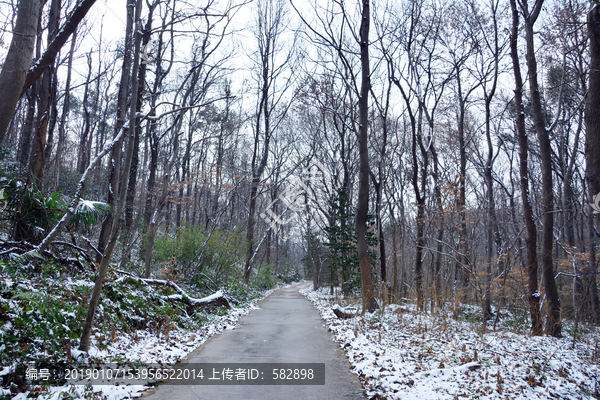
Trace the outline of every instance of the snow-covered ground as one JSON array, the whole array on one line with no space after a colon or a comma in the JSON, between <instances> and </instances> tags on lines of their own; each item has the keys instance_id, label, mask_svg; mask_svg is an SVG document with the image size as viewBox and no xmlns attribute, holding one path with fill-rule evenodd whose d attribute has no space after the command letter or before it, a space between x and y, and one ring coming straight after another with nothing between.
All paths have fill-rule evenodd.
<instances>
[{"instance_id":1,"label":"snow-covered ground","mask_svg":"<svg viewBox=\"0 0 600 400\"><path fill-rule=\"evenodd\" d=\"M304 289L300 292L308 297L319 310L327 327L341 346L371 399L400 399L404 400L447 399L590 399L599 398L600 386L600 370L598 363L600 334L597 329L588 330L573 347L572 335L560 339L547 336L538 337L512 332L504 328L494 332L481 333L481 324L457 321L452 318L415 313L410 307L388 306L385 311L343 320L336 317L333 312L334 300L325 293Z\"/></svg>"},{"instance_id":2,"label":"snow-covered ground","mask_svg":"<svg viewBox=\"0 0 600 400\"><path fill-rule=\"evenodd\" d=\"M230 309L226 315L213 317L201 330L190 332L171 330L168 335L139 330L131 334L117 334L108 345L97 345L105 340L99 333L92 337L89 354L94 360L108 363L120 360L139 361L148 364L172 365L183 359L191 352L213 336L227 330L234 329L238 324L238 320L252 310L258 308L256 303L268 296L276 289L264 293L262 297L255 300L244 307ZM29 398L56 400L67 398L75 398L118 400L140 397L148 387L140 385L126 385L122 386L102 385L87 386L79 385L66 385L57 387L35 388L29 392L22 393L12 398L18 400ZM84 356L76 350L71 350L72 354L75 358ZM4 394L10 395L10 391L0 388L0 397Z\"/></svg>"}]
</instances>

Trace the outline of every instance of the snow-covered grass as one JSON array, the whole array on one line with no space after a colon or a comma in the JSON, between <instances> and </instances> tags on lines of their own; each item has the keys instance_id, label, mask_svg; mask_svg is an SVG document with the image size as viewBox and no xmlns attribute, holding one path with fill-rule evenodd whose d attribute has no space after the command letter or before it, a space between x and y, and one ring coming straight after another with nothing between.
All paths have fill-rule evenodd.
<instances>
[{"instance_id":1,"label":"snow-covered grass","mask_svg":"<svg viewBox=\"0 0 600 400\"><path fill-rule=\"evenodd\" d=\"M254 301L241 308L233 308L224 315L212 318L200 329L193 332L177 329L161 335L144 330L138 330L128 334L118 334L108 346L103 344L105 339L101 333L96 333L92 339L89 354L95 361L108 363L117 360L138 361L149 364L159 364L168 365L176 363L213 336L226 330L235 328L240 317L257 308ZM94 385L93 387L66 385L50 387L36 387L31 392L21 393L13 399L25 399L39 391L38 399L58 400L64 398L65 394L75 398L92 398L116 400L140 397L148 387L140 385L113 386L107 385ZM76 350L72 350L73 356L77 357L81 354Z\"/></svg>"},{"instance_id":2,"label":"snow-covered grass","mask_svg":"<svg viewBox=\"0 0 600 400\"><path fill-rule=\"evenodd\" d=\"M482 324L453 319L447 315L432 315L414 312L414 307L393 305L374 313L343 320L336 317L333 312L335 298L325 293L304 289L300 292L308 297L319 310L326 325L342 348L371 399L485 399L589 399L600 398L600 371L598 357L600 334L597 328L587 328L573 347L573 339L570 333L559 339L547 336L533 337L527 334L511 332L505 325L494 333L488 329L483 333Z\"/></svg>"},{"instance_id":3,"label":"snow-covered grass","mask_svg":"<svg viewBox=\"0 0 600 400\"><path fill-rule=\"evenodd\" d=\"M0 277L0 287L7 298L0 296L0 384L9 378L8 383L0 386L0 399L10 398L19 399L31 398L48 399L76 398L119 399L139 397L148 387L132 385L118 386L96 385L92 387L67 385L57 386L39 385L23 377L24 364L37 369L46 366L68 366L76 362L112 363L116 362L158 364L167 365L175 364L214 335L236 327L240 317L257 308L256 303L276 289L264 292L253 288L232 287L236 292L240 303L230 309L223 307L207 312L201 310L188 315L184 302L167 302L171 289L167 287L151 288L132 279L126 283L119 279L106 283L96 317L96 324L87 355L76 350L80 330L86 307L84 298L89 295L91 283L87 280L67 278L63 279L21 279L17 282L6 277ZM14 389L21 391L26 388L24 392L16 394ZM13 382L20 382L18 389Z\"/></svg>"}]
</instances>

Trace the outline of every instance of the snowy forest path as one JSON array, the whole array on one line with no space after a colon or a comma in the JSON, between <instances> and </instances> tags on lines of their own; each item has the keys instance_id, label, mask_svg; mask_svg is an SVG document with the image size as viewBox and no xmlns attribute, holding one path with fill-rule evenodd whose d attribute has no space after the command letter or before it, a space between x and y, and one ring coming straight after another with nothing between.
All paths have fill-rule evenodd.
<instances>
[{"instance_id":1,"label":"snowy forest path","mask_svg":"<svg viewBox=\"0 0 600 400\"><path fill-rule=\"evenodd\" d=\"M260 309L254 310L240 319L238 327L215 336L191 353L184 361L190 363L325 363L325 385L192 385L162 385L145 393L144 398L189 400L204 399L268 399L295 400L360 399L365 398L361 387L356 375L350 371L350 364L323 325L322 320L318 312L306 298L299 293L300 288L308 287L312 283L306 283L277 290L258 304Z\"/></svg>"}]
</instances>

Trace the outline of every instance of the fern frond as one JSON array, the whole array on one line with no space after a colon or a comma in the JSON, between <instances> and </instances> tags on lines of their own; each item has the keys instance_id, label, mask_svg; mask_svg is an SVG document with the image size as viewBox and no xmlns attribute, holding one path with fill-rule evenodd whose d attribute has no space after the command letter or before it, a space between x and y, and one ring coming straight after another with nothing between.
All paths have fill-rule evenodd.
<instances>
[{"instance_id":1,"label":"fern frond","mask_svg":"<svg viewBox=\"0 0 600 400\"><path fill-rule=\"evenodd\" d=\"M15 260L16 261L22 264L26 264L31 261L35 258L44 259L44 257L34 250L31 250L16 257Z\"/></svg>"}]
</instances>

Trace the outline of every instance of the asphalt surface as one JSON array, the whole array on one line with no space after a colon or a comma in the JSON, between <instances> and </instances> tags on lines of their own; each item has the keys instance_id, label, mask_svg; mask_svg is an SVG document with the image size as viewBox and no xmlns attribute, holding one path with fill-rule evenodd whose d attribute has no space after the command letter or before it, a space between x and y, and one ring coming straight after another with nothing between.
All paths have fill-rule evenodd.
<instances>
[{"instance_id":1,"label":"asphalt surface","mask_svg":"<svg viewBox=\"0 0 600 400\"><path fill-rule=\"evenodd\" d=\"M240 319L238 327L215 336L189 355L182 363L325 363L325 385L176 385L164 384L145 393L144 398L177 400L216 399L271 399L292 400L364 399L364 393L355 374L351 372L349 363L343 354L340 347L332 339L332 335L326 331L318 312L307 299L299 293L300 289L311 284L306 283L278 290L259 304L260 309L254 310Z\"/></svg>"}]
</instances>

